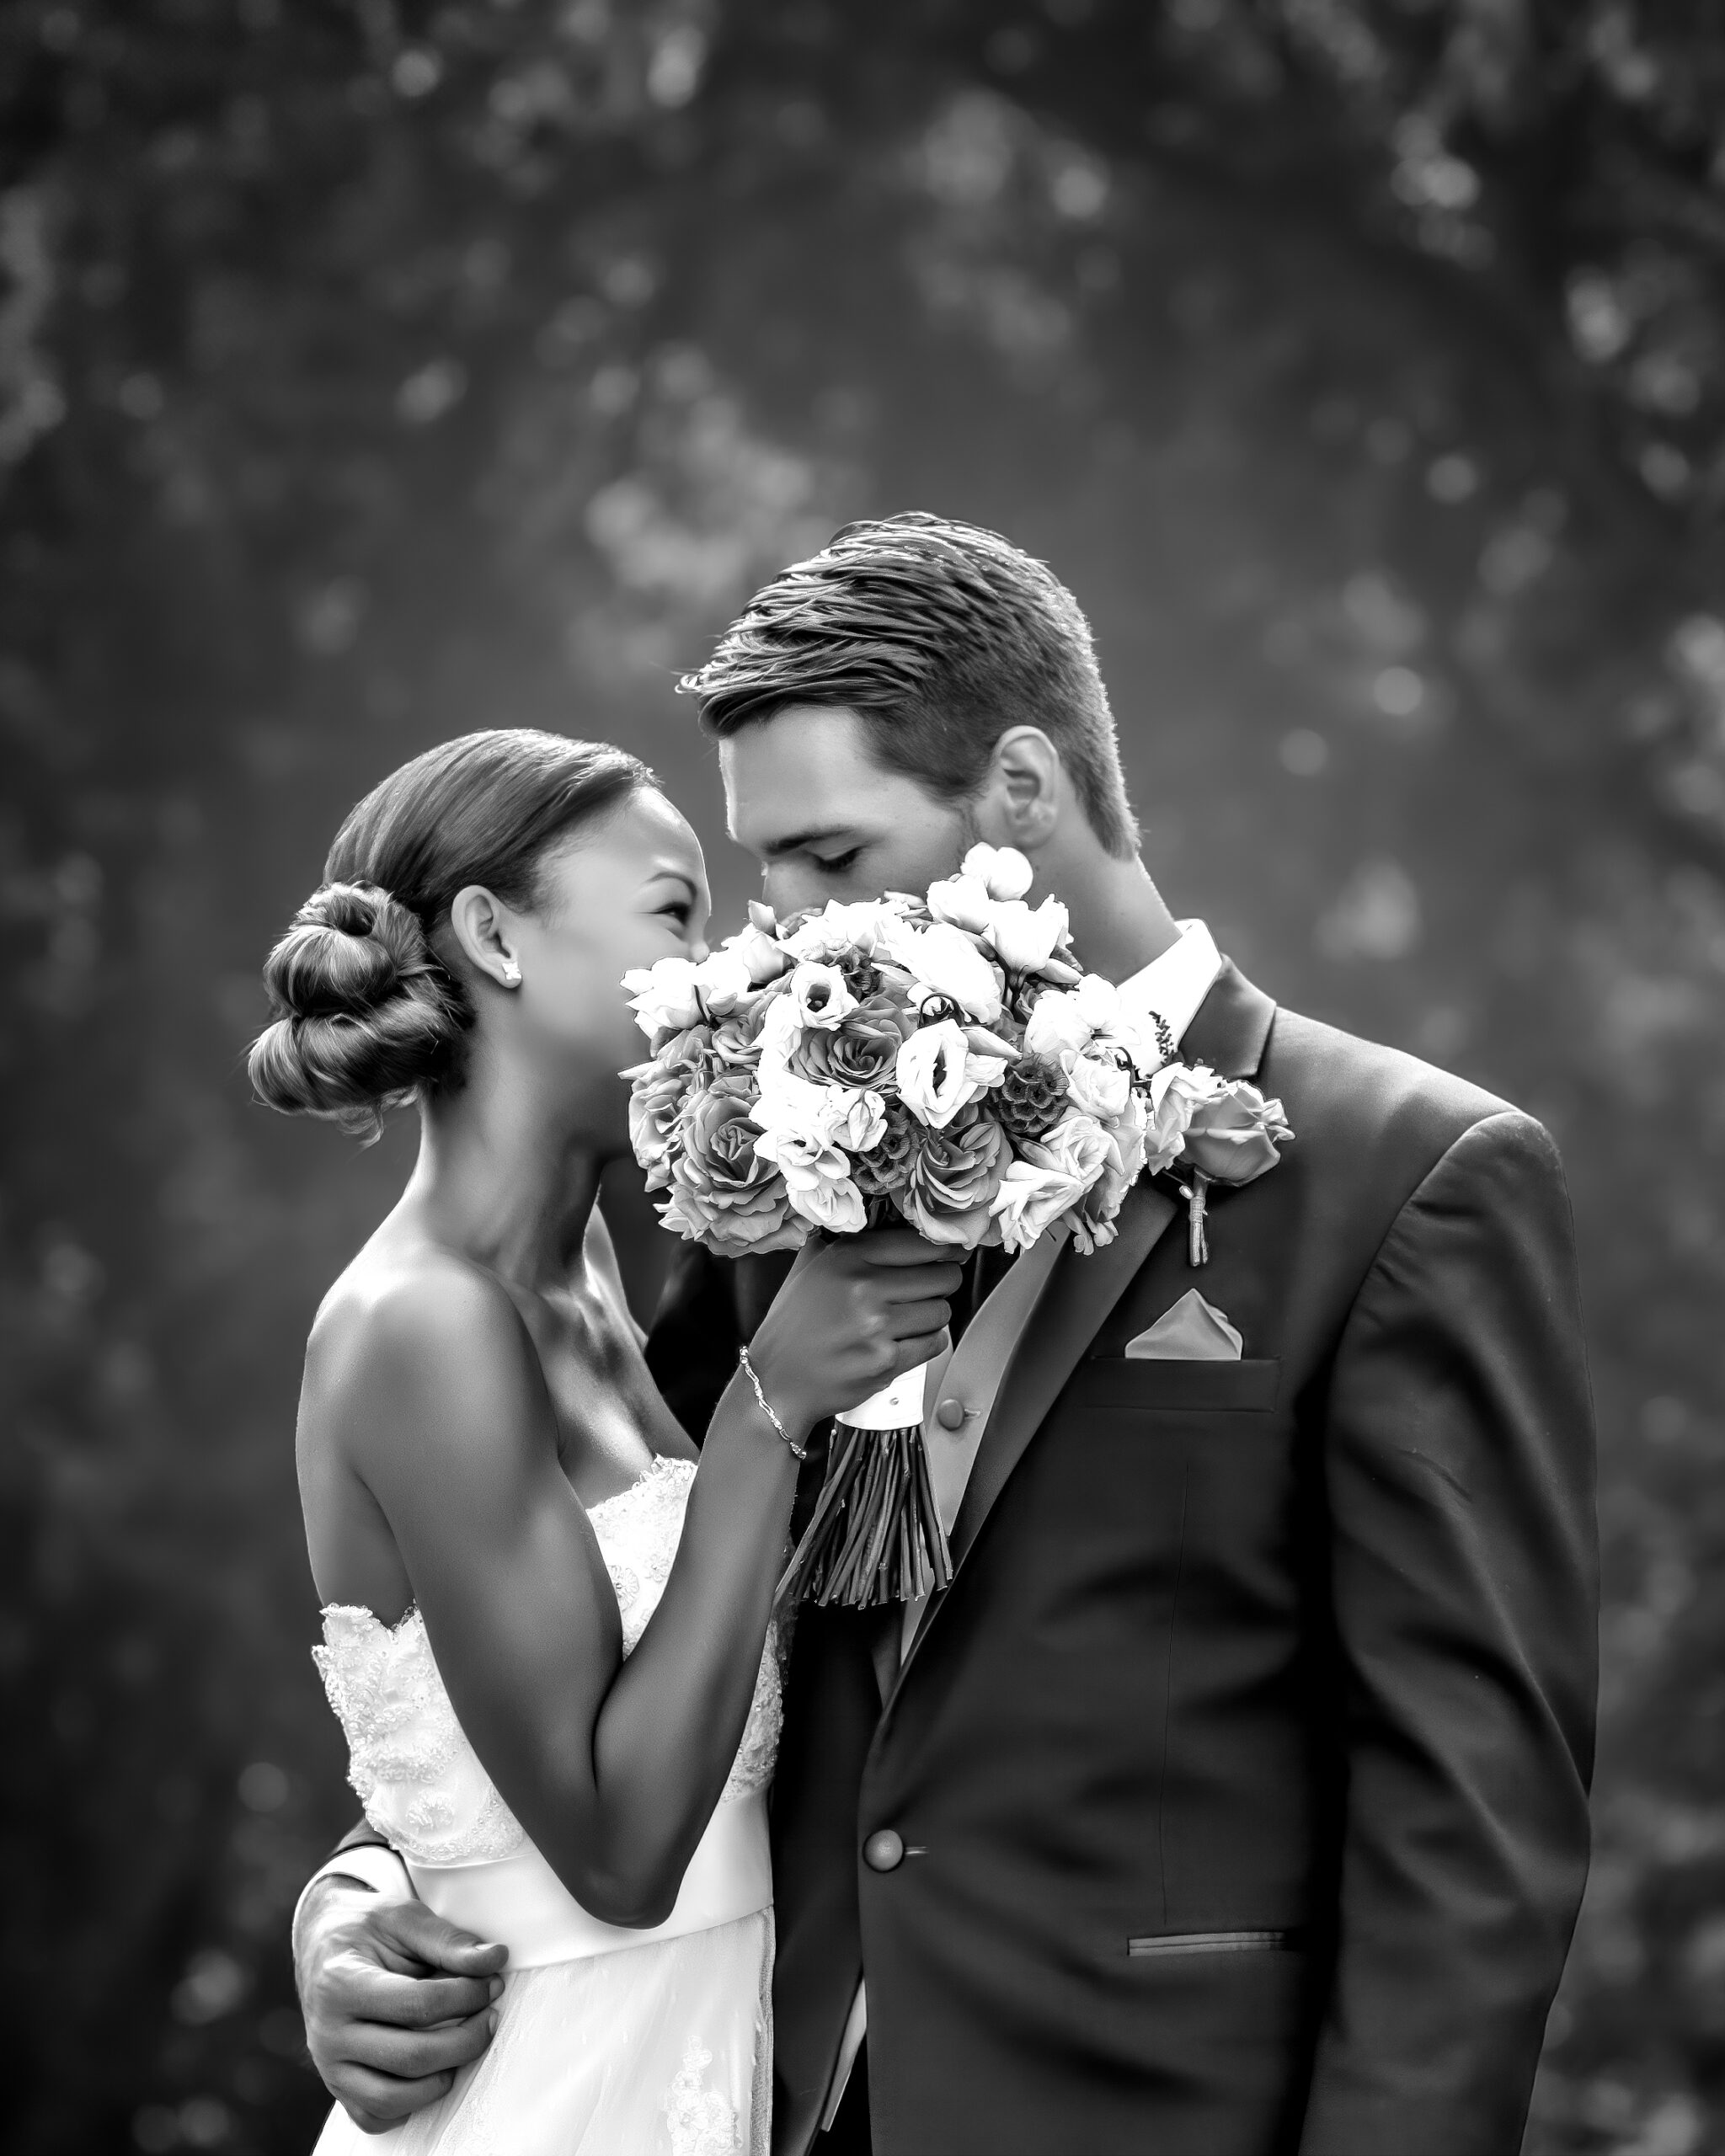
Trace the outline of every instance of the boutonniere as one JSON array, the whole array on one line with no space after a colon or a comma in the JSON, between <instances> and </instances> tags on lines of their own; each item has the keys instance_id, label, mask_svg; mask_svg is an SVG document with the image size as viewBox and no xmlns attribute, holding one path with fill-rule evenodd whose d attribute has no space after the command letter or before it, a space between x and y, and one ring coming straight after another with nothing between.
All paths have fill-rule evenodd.
<instances>
[{"instance_id":1,"label":"boutonniere","mask_svg":"<svg viewBox=\"0 0 1725 2156\"><path fill-rule=\"evenodd\" d=\"M1208 1193L1212 1185L1242 1187L1279 1165L1280 1146L1293 1139L1281 1104L1243 1080L1225 1078L1207 1067L1169 1061L1151 1080L1151 1128L1147 1136L1148 1171L1170 1177L1188 1208L1188 1262L1195 1267L1209 1260Z\"/></svg>"}]
</instances>

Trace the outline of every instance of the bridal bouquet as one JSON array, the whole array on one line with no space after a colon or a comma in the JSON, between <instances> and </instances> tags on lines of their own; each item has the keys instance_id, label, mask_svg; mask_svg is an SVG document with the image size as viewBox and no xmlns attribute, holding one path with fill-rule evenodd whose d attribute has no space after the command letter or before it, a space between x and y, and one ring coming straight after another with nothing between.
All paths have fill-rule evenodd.
<instances>
[{"instance_id":1,"label":"bridal bouquet","mask_svg":"<svg viewBox=\"0 0 1725 2156\"><path fill-rule=\"evenodd\" d=\"M1015 850L979 846L926 896L829 905L781 923L766 905L750 905L749 926L702 961L667 958L624 978L652 1054L632 1070L631 1139L667 1227L726 1257L799 1247L814 1230L844 1234L900 1218L932 1242L967 1252L986 1244L1021 1251L1060 1225L1087 1254L1112 1241L1121 1203L1138 1176L1166 1169L1196 1139L1207 1141L1220 1180L1243 1181L1273 1162L1285 1125L1251 1088L1180 1063L1159 1020L1129 1011L1113 985L1074 963L1065 906L1051 896L1030 907L1031 865ZM947 1582L951 1568L922 1451L923 1371L915 1371L839 1419L821 1499L787 1578L812 1599L861 1606L914 1597Z\"/></svg>"}]
</instances>

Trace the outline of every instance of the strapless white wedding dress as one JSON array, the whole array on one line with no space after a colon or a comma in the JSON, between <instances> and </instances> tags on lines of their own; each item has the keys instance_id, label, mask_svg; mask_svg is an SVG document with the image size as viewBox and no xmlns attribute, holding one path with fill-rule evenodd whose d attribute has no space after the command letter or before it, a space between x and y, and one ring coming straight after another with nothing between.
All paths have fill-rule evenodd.
<instances>
[{"instance_id":1,"label":"strapless white wedding dress","mask_svg":"<svg viewBox=\"0 0 1725 2156\"><path fill-rule=\"evenodd\" d=\"M624 1930L598 1921L573 1899L504 1804L457 1724L416 1610L392 1628L364 1609L333 1605L323 1610L324 1645L313 1652L350 1746L350 1778L371 1822L403 1856L420 1897L453 1923L510 1949L497 2031L489 2048L436 2104L381 2136L364 2135L338 2107L318 2142L318 2156L767 2156L770 2127L772 1921L766 1801L779 1736L780 1694L776 1639L770 1634L741 1746L722 1798L689 1865L671 1918L653 1930ZM625 1655L634 1647L660 1599L679 1543L694 1465L662 1459L635 1486L589 1513L617 1595Z\"/></svg>"}]
</instances>

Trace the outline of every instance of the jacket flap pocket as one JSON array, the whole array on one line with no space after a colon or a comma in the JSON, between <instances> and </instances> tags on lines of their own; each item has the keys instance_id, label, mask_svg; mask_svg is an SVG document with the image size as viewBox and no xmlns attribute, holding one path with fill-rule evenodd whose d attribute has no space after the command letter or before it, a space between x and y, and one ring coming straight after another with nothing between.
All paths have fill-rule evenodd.
<instances>
[{"instance_id":1,"label":"jacket flap pocket","mask_svg":"<svg viewBox=\"0 0 1725 2156\"><path fill-rule=\"evenodd\" d=\"M1276 1405L1280 1371L1279 1359L1200 1360L1160 1360L1108 1357L1095 1358L1084 1366L1083 1389L1086 1403L1093 1406L1137 1410L1268 1412Z\"/></svg>"}]
</instances>

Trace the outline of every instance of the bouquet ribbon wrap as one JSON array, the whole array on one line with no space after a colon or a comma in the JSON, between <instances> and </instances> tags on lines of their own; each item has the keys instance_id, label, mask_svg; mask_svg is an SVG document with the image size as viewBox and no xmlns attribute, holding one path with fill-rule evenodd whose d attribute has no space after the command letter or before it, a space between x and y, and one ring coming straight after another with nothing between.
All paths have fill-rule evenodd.
<instances>
[{"instance_id":1,"label":"bouquet ribbon wrap","mask_svg":"<svg viewBox=\"0 0 1725 2156\"><path fill-rule=\"evenodd\" d=\"M924 1363L834 1419L829 1442L826 1475L814 1513L779 1584L778 1597L857 1608L916 1599L951 1582L951 1559L933 1489L923 1432L927 1377L934 1364Z\"/></svg>"}]
</instances>

